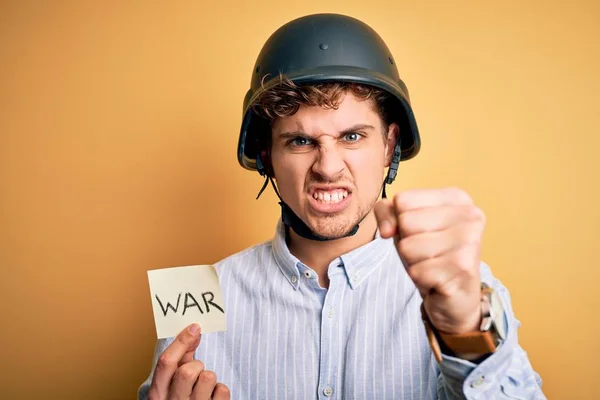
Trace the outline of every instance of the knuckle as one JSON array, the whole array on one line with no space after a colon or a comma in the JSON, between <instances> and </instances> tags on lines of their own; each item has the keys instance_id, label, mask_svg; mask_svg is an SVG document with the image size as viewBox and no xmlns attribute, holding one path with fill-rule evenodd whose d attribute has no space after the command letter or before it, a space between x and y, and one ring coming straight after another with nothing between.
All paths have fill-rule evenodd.
<instances>
[{"instance_id":1,"label":"knuckle","mask_svg":"<svg viewBox=\"0 0 600 400\"><path fill-rule=\"evenodd\" d=\"M160 371L161 370L167 369L175 365L178 362L174 358L167 353L163 353L159 358L157 362L156 369Z\"/></svg>"},{"instance_id":2,"label":"knuckle","mask_svg":"<svg viewBox=\"0 0 600 400\"><path fill-rule=\"evenodd\" d=\"M452 279L447 282L446 282L438 288L436 288L436 292L437 291L442 295L446 297L450 297L460 289L460 281L462 280L456 279Z\"/></svg>"},{"instance_id":3,"label":"knuckle","mask_svg":"<svg viewBox=\"0 0 600 400\"><path fill-rule=\"evenodd\" d=\"M178 373L181 379L188 381L196 378L198 372L196 366L190 363L186 363L179 368Z\"/></svg>"},{"instance_id":4,"label":"knuckle","mask_svg":"<svg viewBox=\"0 0 600 400\"><path fill-rule=\"evenodd\" d=\"M407 272L407 273L416 286L420 286L422 283L421 270L418 268L409 268Z\"/></svg>"},{"instance_id":5,"label":"knuckle","mask_svg":"<svg viewBox=\"0 0 600 400\"><path fill-rule=\"evenodd\" d=\"M229 397L231 394L229 389L225 384L219 383L216 387L214 393L216 395L221 396L224 398L229 398Z\"/></svg>"},{"instance_id":6,"label":"knuckle","mask_svg":"<svg viewBox=\"0 0 600 400\"><path fill-rule=\"evenodd\" d=\"M467 239L469 244L475 247L480 245L482 239L483 227L476 226L475 229L470 230L469 236Z\"/></svg>"},{"instance_id":7,"label":"knuckle","mask_svg":"<svg viewBox=\"0 0 600 400\"><path fill-rule=\"evenodd\" d=\"M448 190L449 194L460 203L470 204L474 203L472 198L466 191L458 187L449 187Z\"/></svg>"},{"instance_id":8,"label":"knuckle","mask_svg":"<svg viewBox=\"0 0 600 400\"><path fill-rule=\"evenodd\" d=\"M410 258L410 238L403 238L398 241L397 245L397 249L401 256Z\"/></svg>"},{"instance_id":9,"label":"knuckle","mask_svg":"<svg viewBox=\"0 0 600 400\"><path fill-rule=\"evenodd\" d=\"M467 214L469 218L474 220L481 221L485 221L485 214L481 208L472 204L468 206L467 207Z\"/></svg>"},{"instance_id":10,"label":"knuckle","mask_svg":"<svg viewBox=\"0 0 600 400\"><path fill-rule=\"evenodd\" d=\"M205 370L201 372L199 379L203 384L212 384L212 385L216 384L217 378L216 374L213 371Z\"/></svg>"},{"instance_id":11,"label":"knuckle","mask_svg":"<svg viewBox=\"0 0 600 400\"><path fill-rule=\"evenodd\" d=\"M178 369L176 373L176 379L183 381L195 381L200 373L204 370L204 364L200 361L194 360L181 365Z\"/></svg>"},{"instance_id":12,"label":"knuckle","mask_svg":"<svg viewBox=\"0 0 600 400\"><path fill-rule=\"evenodd\" d=\"M464 245L454 252L454 265L460 272L465 273L470 273L473 268L473 259L474 261L473 246L471 245Z\"/></svg>"},{"instance_id":13,"label":"knuckle","mask_svg":"<svg viewBox=\"0 0 600 400\"><path fill-rule=\"evenodd\" d=\"M466 245L470 245L471 250L477 251L477 246L480 246L482 239L483 231L485 226L478 224L472 224L470 229L463 233L463 243Z\"/></svg>"},{"instance_id":14,"label":"knuckle","mask_svg":"<svg viewBox=\"0 0 600 400\"><path fill-rule=\"evenodd\" d=\"M487 217L485 213L482 209L478 208L478 218L477 218L481 223L484 227L487 222Z\"/></svg>"}]
</instances>

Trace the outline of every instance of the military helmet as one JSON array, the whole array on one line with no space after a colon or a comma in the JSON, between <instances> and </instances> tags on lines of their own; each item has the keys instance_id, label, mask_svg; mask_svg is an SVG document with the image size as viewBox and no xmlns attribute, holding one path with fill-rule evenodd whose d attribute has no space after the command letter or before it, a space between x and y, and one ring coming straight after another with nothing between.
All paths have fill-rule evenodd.
<instances>
[{"instance_id":1,"label":"military helmet","mask_svg":"<svg viewBox=\"0 0 600 400\"><path fill-rule=\"evenodd\" d=\"M314 14L295 19L283 25L270 36L261 49L253 69L250 87L245 96L243 104L243 119L238 144L238 160L241 166L250 170L260 170L260 160L257 166L257 156L260 150L258 138L260 131L265 129L264 121L253 110L252 106L261 93L278 84L281 73L297 85L331 82L351 82L370 85L386 91L396 99L397 109L390 110L393 118L400 128L399 142L391 167L395 167L392 176L388 173L387 183L391 183L395 176L398 162L410 159L418 154L420 147L420 138L415 118L410 103L409 94L406 86L399 76L395 59L382 39L371 27L359 20L348 16L336 14Z\"/></svg>"}]
</instances>

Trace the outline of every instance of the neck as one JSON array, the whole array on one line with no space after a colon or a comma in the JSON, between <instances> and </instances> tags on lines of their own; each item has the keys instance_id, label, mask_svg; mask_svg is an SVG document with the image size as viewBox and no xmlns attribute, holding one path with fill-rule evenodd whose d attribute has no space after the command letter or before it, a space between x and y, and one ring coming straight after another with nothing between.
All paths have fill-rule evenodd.
<instances>
[{"instance_id":1,"label":"neck","mask_svg":"<svg viewBox=\"0 0 600 400\"><path fill-rule=\"evenodd\" d=\"M289 230L288 247L291 253L303 263L313 269L318 274L320 285L326 289L329 285L329 279L327 273L328 267L331 262L340 256L368 243L374 239L377 227L376 219L372 210L362 221L358 230L355 235L330 241L317 241L304 238L298 235L291 229Z\"/></svg>"}]
</instances>

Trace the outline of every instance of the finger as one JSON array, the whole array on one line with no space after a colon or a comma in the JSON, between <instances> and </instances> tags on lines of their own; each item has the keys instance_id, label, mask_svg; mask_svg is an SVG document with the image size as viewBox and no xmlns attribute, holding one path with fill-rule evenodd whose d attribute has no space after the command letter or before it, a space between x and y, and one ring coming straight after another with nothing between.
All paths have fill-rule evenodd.
<instances>
[{"instance_id":1,"label":"finger","mask_svg":"<svg viewBox=\"0 0 600 400\"><path fill-rule=\"evenodd\" d=\"M376 203L374 210L375 215L380 233L383 238L387 238L391 237L397 233L397 219L396 214L393 203L390 199L383 199Z\"/></svg>"},{"instance_id":2,"label":"finger","mask_svg":"<svg viewBox=\"0 0 600 400\"><path fill-rule=\"evenodd\" d=\"M178 367L180 362L185 356L189 359L191 352L193 358L193 353L200 342L200 326L197 324L192 324L186 329L182 331L160 356L156 365L150 389L159 398L166 398L171 381Z\"/></svg>"},{"instance_id":3,"label":"finger","mask_svg":"<svg viewBox=\"0 0 600 400\"><path fill-rule=\"evenodd\" d=\"M439 257L425 260L410 266L406 271L415 284L423 298L432 292L435 292L443 296L449 296L462 286L463 283L471 282L478 276L479 270L478 258L479 254L478 247L474 245L468 244L459 247Z\"/></svg>"},{"instance_id":4,"label":"finger","mask_svg":"<svg viewBox=\"0 0 600 400\"><path fill-rule=\"evenodd\" d=\"M218 383L215 388L213 392L213 396L212 399L215 400L230 400L230 396L231 396L229 388L224 384L222 383Z\"/></svg>"},{"instance_id":5,"label":"finger","mask_svg":"<svg viewBox=\"0 0 600 400\"><path fill-rule=\"evenodd\" d=\"M199 336L197 340L198 340L198 344L196 346L192 346L187 352L185 352L178 364L178 367L186 363L190 362L194 360L194 357L195 351L200 342L201 336Z\"/></svg>"},{"instance_id":6,"label":"finger","mask_svg":"<svg viewBox=\"0 0 600 400\"><path fill-rule=\"evenodd\" d=\"M433 207L456 205L472 204L473 200L466 192L458 188L450 187L452 188L432 189L417 189L400 192L394 196L394 204L398 212L403 212L408 210Z\"/></svg>"},{"instance_id":7,"label":"finger","mask_svg":"<svg viewBox=\"0 0 600 400\"><path fill-rule=\"evenodd\" d=\"M212 371L204 370L199 376L195 386L192 394L191 399L196 400L210 400L214 390L217 383L217 378L216 374Z\"/></svg>"},{"instance_id":8,"label":"finger","mask_svg":"<svg viewBox=\"0 0 600 400\"><path fill-rule=\"evenodd\" d=\"M169 397L172 399L188 399L192 393L194 386L197 382L199 377L205 369L204 365L201 361L193 360L179 367L176 371L170 389Z\"/></svg>"},{"instance_id":9,"label":"finger","mask_svg":"<svg viewBox=\"0 0 600 400\"><path fill-rule=\"evenodd\" d=\"M446 206L408 210L398 215L398 232L403 237L417 234L427 232L441 231L457 224L469 221L485 223L485 215L481 209L473 205L460 205L458 206Z\"/></svg>"},{"instance_id":10,"label":"finger","mask_svg":"<svg viewBox=\"0 0 600 400\"><path fill-rule=\"evenodd\" d=\"M442 256L446 253L450 252L458 247L468 244L479 245L481 241L482 228L477 224L468 222L452 226L442 231L426 232L403 237L397 244L397 249L403 261L410 266L425 260Z\"/></svg>"}]
</instances>

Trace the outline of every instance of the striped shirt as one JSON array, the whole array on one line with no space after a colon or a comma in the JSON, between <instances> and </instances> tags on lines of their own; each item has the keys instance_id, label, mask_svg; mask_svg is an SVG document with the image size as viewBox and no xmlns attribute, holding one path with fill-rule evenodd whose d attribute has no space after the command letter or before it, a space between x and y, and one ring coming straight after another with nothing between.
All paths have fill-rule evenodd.
<instances>
[{"instance_id":1,"label":"striped shirt","mask_svg":"<svg viewBox=\"0 0 600 400\"><path fill-rule=\"evenodd\" d=\"M218 380L228 386L234 399L459 399L546 399L541 390L541 381L517 341L517 329L520 324L513 314L508 290L493 276L487 264L481 263L481 278L500 293L506 310L507 337L495 353L478 365L444 355L442 363L437 364L427 340L420 312L422 298L403 266L391 239L382 239L378 233L373 241L337 258L328 267L329 289L320 287L316 273L291 254L285 242L285 227L279 222L274 239L247 249L215 264L222 290L227 319L227 331L204 334L194 356L217 374ZM158 340L154 353L153 367L162 352L174 339ZM138 398L145 400L154 369L139 389Z\"/></svg>"}]
</instances>

